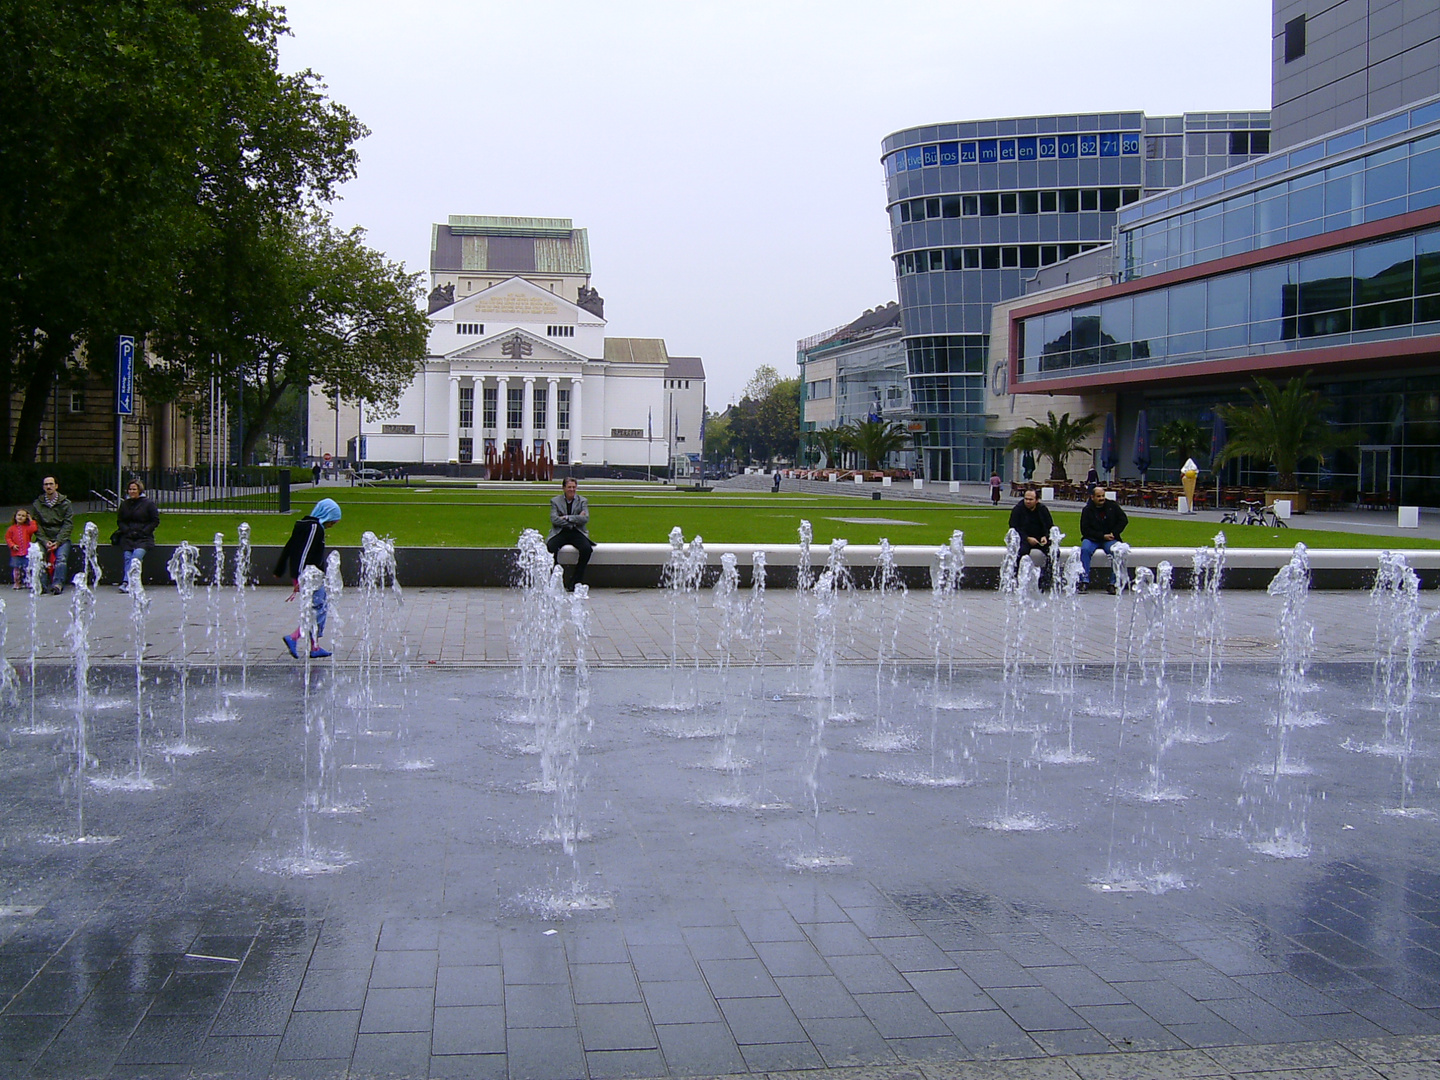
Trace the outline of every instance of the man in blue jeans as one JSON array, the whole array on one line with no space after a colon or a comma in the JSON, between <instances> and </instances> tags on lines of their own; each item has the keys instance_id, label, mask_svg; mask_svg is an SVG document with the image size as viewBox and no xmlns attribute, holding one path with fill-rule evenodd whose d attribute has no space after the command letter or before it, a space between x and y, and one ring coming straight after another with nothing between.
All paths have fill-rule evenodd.
<instances>
[{"instance_id":1,"label":"man in blue jeans","mask_svg":"<svg viewBox=\"0 0 1440 1080\"><path fill-rule=\"evenodd\" d=\"M43 592L60 595L66 582L73 527L73 509L70 500L59 492L55 476L45 476L42 482L42 495L30 506L30 516L39 526L35 538L45 549L48 573Z\"/></svg>"},{"instance_id":2,"label":"man in blue jeans","mask_svg":"<svg viewBox=\"0 0 1440 1080\"><path fill-rule=\"evenodd\" d=\"M1116 542L1120 541L1123 530L1128 524L1128 517L1116 501L1108 499L1103 485L1094 485L1091 490L1090 498L1082 510L1080 518L1082 572L1078 585L1078 592L1087 592L1092 558L1096 550L1104 550L1108 556ZM1108 591L1114 594L1115 588L1113 581Z\"/></svg>"}]
</instances>

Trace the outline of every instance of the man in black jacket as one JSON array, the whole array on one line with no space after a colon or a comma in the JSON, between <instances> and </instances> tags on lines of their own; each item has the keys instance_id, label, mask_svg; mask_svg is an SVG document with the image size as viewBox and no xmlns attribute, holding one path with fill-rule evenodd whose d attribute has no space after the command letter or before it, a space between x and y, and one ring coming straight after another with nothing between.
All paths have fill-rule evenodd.
<instances>
[{"instance_id":1,"label":"man in black jacket","mask_svg":"<svg viewBox=\"0 0 1440 1080\"><path fill-rule=\"evenodd\" d=\"M1091 561L1096 550L1104 550L1108 556L1114 545L1121 540L1121 534L1128 523L1128 517L1116 501L1107 498L1105 489L1098 484L1091 488L1091 496L1080 514L1081 552L1082 569L1077 591L1084 592L1088 590ZM1116 588L1112 582L1109 591L1113 594Z\"/></svg>"},{"instance_id":2,"label":"man in black jacket","mask_svg":"<svg viewBox=\"0 0 1440 1080\"><path fill-rule=\"evenodd\" d=\"M1030 557L1040 572L1043 586L1050 559L1050 533L1053 523L1049 510L1039 500L1039 493L1031 487L1025 491L1022 500L1015 505L1009 517L1009 528L1017 532L1021 540L1020 557Z\"/></svg>"}]
</instances>

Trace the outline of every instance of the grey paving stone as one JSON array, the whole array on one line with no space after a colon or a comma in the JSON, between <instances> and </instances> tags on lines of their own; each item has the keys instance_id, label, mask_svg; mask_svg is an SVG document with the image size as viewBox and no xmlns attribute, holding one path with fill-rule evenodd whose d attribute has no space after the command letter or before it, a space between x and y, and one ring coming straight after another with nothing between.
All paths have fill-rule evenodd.
<instances>
[{"instance_id":1,"label":"grey paving stone","mask_svg":"<svg viewBox=\"0 0 1440 1080\"><path fill-rule=\"evenodd\" d=\"M878 950L868 937L856 926L847 920L842 921L811 924L805 928L808 938L821 955L828 958L848 956L877 954Z\"/></svg>"},{"instance_id":2,"label":"grey paving stone","mask_svg":"<svg viewBox=\"0 0 1440 1080\"><path fill-rule=\"evenodd\" d=\"M770 975L760 959L730 959L704 960L699 963L705 979L716 998L736 998L779 997L779 991Z\"/></svg>"},{"instance_id":3,"label":"grey paving stone","mask_svg":"<svg viewBox=\"0 0 1440 1080\"><path fill-rule=\"evenodd\" d=\"M1045 1030L1075 1029L1089 1026L1077 1011L1067 1006L1055 995L1042 987L998 987L988 990L990 998L1023 1028L1030 1032Z\"/></svg>"},{"instance_id":4,"label":"grey paving stone","mask_svg":"<svg viewBox=\"0 0 1440 1080\"><path fill-rule=\"evenodd\" d=\"M942 1018L949 1029L956 1035L976 1059L992 1059L1040 1057L1045 1053L1038 1043L1005 1013L998 1008L993 1010L945 1014Z\"/></svg>"},{"instance_id":5,"label":"grey paving stone","mask_svg":"<svg viewBox=\"0 0 1440 1080\"><path fill-rule=\"evenodd\" d=\"M574 1010L569 993L552 986L543 985L506 985L505 990L505 1011L507 1028L567 1028L575 1025Z\"/></svg>"},{"instance_id":6,"label":"grey paving stone","mask_svg":"<svg viewBox=\"0 0 1440 1080\"><path fill-rule=\"evenodd\" d=\"M1091 1028L1039 1030L1029 1032L1032 1038L1050 1055L1057 1055L1096 1053L1111 1048L1114 1044L1102 1033Z\"/></svg>"},{"instance_id":7,"label":"grey paving stone","mask_svg":"<svg viewBox=\"0 0 1440 1080\"><path fill-rule=\"evenodd\" d=\"M505 1054L506 1034L504 1009L498 1005L438 1007L433 1012L433 1032L431 1052L436 1055L486 1056Z\"/></svg>"},{"instance_id":8,"label":"grey paving stone","mask_svg":"<svg viewBox=\"0 0 1440 1080\"><path fill-rule=\"evenodd\" d=\"M434 992L430 988L408 987L410 988L369 989L361 1016L360 1033L425 1032L431 1031L434 1006Z\"/></svg>"},{"instance_id":9,"label":"grey paving stone","mask_svg":"<svg viewBox=\"0 0 1440 1080\"><path fill-rule=\"evenodd\" d=\"M921 971L952 970L957 966L956 962L928 938L921 935L877 937L874 942L878 950L902 973Z\"/></svg>"},{"instance_id":10,"label":"grey paving stone","mask_svg":"<svg viewBox=\"0 0 1440 1080\"><path fill-rule=\"evenodd\" d=\"M902 993L911 990L911 984L885 959L877 953L869 956L836 956L828 959L829 967L851 993Z\"/></svg>"},{"instance_id":11,"label":"grey paving stone","mask_svg":"<svg viewBox=\"0 0 1440 1080\"><path fill-rule=\"evenodd\" d=\"M627 963L587 963L570 965L573 995L576 1004L637 1003L642 1000L640 989L632 967Z\"/></svg>"},{"instance_id":12,"label":"grey paving stone","mask_svg":"<svg viewBox=\"0 0 1440 1080\"><path fill-rule=\"evenodd\" d=\"M770 1043L793 1043L803 1041L806 1037L803 1027L782 999L744 998L726 998L719 1001L721 1011L737 1044L743 1047L753 1044Z\"/></svg>"},{"instance_id":13,"label":"grey paving stone","mask_svg":"<svg viewBox=\"0 0 1440 1080\"><path fill-rule=\"evenodd\" d=\"M340 1059L348 1062L353 1052L361 1015L359 1010L294 1013L286 1027L278 1055L281 1060Z\"/></svg>"},{"instance_id":14,"label":"grey paving stone","mask_svg":"<svg viewBox=\"0 0 1440 1080\"><path fill-rule=\"evenodd\" d=\"M896 1054L870 1023L862 1017L842 1018L812 1018L802 1020L805 1032L829 1069L881 1064L893 1064L899 1060Z\"/></svg>"},{"instance_id":15,"label":"grey paving stone","mask_svg":"<svg viewBox=\"0 0 1440 1080\"><path fill-rule=\"evenodd\" d=\"M802 1021L813 1018L861 1017L865 1014L837 977L828 975L814 976L781 977L776 979L776 983L785 999L795 1013Z\"/></svg>"},{"instance_id":16,"label":"grey paving stone","mask_svg":"<svg viewBox=\"0 0 1440 1080\"><path fill-rule=\"evenodd\" d=\"M982 988L1039 986L1038 979L1008 956L997 950L956 952L948 954L960 970Z\"/></svg>"},{"instance_id":17,"label":"grey paving stone","mask_svg":"<svg viewBox=\"0 0 1440 1080\"><path fill-rule=\"evenodd\" d=\"M504 991L501 968L498 964L482 966L440 967L437 971L435 986L435 1000L437 1006L467 1006L504 1005Z\"/></svg>"},{"instance_id":18,"label":"grey paving stone","mask_svg":"<svg viewBox=\"0 0 1440 1080\"><path fill-rule=\"evenodd\" d=\"M587 1075L587 1066L577 1030L573 1028L513 1028L507 1029L507 1053L510 1080L570 1080Z\"/></svg>"},{"instance_id":19,"label":"grey paving stone","mask_svg":"<svg viewBox=\"0 0 1440 1080\"><path fill-rule=\"evenodd\" d=\"M811 1043L805 1041L794 1043L776 1043L741 1045L740 1050L749 1071L770 1073L785 1070L806 1070L824 1068L824 1060Z\"/></svg>"},{"instance_id":20,"label":"grey paving stone","mask_svg":"<svg viewBox=\"0 0 1440 1080\"><path fill-rule=\"evenodd\" d=\"M995 1001L967 976L959 970L908 972L905 979L936 1013L991 1009L995 1007Z\"/></svg>"},{"instance_id":21,"label":"grey paving stone","mask_svg":"<svg viewBox=\"0 0 1440 1080\"><path fill-rule=\"evenodd\" d=\"M718 1007L708 985L697 980L689 982L642 983L642 994L653 1023L660 1025L680 1024L684 1025L714 1022L721 1019Z\"/></svg>"},{"instance_id":22,"label":"grey paving stone","mask_svg":"<svg viewBox=\"0 0 1440 1080\"><path fill-rule=\"evenodd\" d=\"M647 1011L642 1004L593 1004L576 1006L582 1044L587 1052L598 1051L646 1050L658 1049L658 1045Z\"/></svg>"},{"instance_id":23,"label":"grey paving stone","mask_svg":"<svg viewBox=\"0 0 1440 1080\"><path fill-rule=\"evenodd\" d=\"M646 1078L664 1075L665 1061L658 1049L637 1050L588 1051L586 1055L587 1066L591 1080L609 1080L613 1078Z\"/></svg>"},{"instance_id":24,"label":"grey paving stone","mask_svg":"<svg viewBox=\"0 0 1440 1080\"><path fill-rule=\"evenodd\" d=\"M432 1080L508 1080L508 1064L505 1054L484 1055L451 1055L443 1056L431 1055L428 1077Z\"/></svg>"},{"instance_id":25,"label":"grey paving stone","mask_svg":"<svg viewBox=\"0 0 1440 1080\"><path fill-rule=\"evenodd\" d=\"M783 909L736 911L736 919L751 944L766 942L798 942L806 940L805 931L790 913Z\"/></svg>"},{"instance_id":26,"label":"grey paving stone","mask_svg":"<svg viewBox=\"0 0 1440 1080\"><path fill-rule=\"evenodd\" d=\"M773 977L792 976L825 976L831 973L831 968L809 942L803 940L793 941L758 942L753 946L768 971Z\"/></svg>"},{"instance_id":27,"label":"grey paving stone","mask_svg":"<svg viewBox=\"0 0 1440 1080\"><path fill-rule=\"evenodd\" d=\"M438 952L432 951L398 951L380 952L376 954L369 981L370 988L406 988L431 987L435 986L438 963Z\"/></svg>"},{"instance_id":28,"label":"grey paving stone","mask_svg":"<svg viewBox=\"0 0 1440 1080\"><path fill-rule=\"evenodd\" d=\"M430 1040L428 1032L408 1032L366 1033L362 1031L358 1036L350 1070L350 1076L367 1080L407 1080L429 1070Z\"/></svg>"},{"instance_id":29,"label":"grey paving stone","mask_svg":"<svg viewBox=\"0 0 1440 1080\"><path fill-rule=\"evenodd\" d=\"M854 998L884 1038L932 1037L947 1034L947 1024L929 1007L917 992L856 994Z\"/></svg>"},{"instance_id":30,"label":"grey paving stone","mask_svg":"<svg viewBox=\"0 0 1440 1080\"><path fill-rule=\"evenodd\" d=\"M746 1062L724 1022L705 1023L656 1024L655 1030L669 1071L672 1075L689 1076L718 1076L746 1071Z\"/></svg>"},{"instance_id":31,"label":"grey paving stone","mask_svg":"<svg viewBox=\"0 0 1440 1080\"><path fill-rule=\"evenodd\" d=\"M1125 995L1083 966L1071 964L1063 966L1040 966L1027 969L1039 983L1067 1005L1073 1007L1091 1005L1114 1005L1128 1003Z\"/></svg>"},{"instance_id":32,"label":"grey paving stone","mask_svg":"<svg viewBox=\"0 0 1440 1080\"><path fill-rule=\"evenodd\" d=\"M1315 1042L1300 1044L1264 1044L1209 1049L1205 1052L1219 1064L1232 1072L1257 1072L1265 1070L1294 1069L1310 1069L1326 1067L1347 1067L1363 1063L1361 1059L1340 1043Z\"/></svg>"},{"instance_id":33,"label":"grey paving stone","mask_svg":"<svg viewBox=\"0 0 1440 1080\"><path fill-rule=\"evenodd\" d=\"M681 944L636 945L632 943L630 949L632 963L640 979L647 982L699 980L700 976L699 970L687 947Z\"/></svg>"}]
</instances>

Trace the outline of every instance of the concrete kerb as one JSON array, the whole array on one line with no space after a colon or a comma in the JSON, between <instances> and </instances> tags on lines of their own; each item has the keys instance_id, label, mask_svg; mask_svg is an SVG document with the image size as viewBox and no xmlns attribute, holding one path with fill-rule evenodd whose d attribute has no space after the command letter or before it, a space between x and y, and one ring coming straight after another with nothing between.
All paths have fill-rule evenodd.
<instances>
[{"instance_id":1,"label":"concrete kerb","mask_svg":"<svg viewBox=\"0 0 1440 1080\"><path fill-rule=\"evenodd\" d=\"M504 587L516 583L515 549L402 547L396 550L397 572L401 584L419 587ZM587 584L597 588L654 588L659 586L672 549L668 544L600 544L594 551L587 573ZM755 552L765 552L768 588L794 588L801 551L798 545L736 544L706 544L708 564L705 585L719 577L722 554L734 553L743 587L750 587ZM1316 589L1370 589L1382 547L1362 549L1310 548L1312 583ZM1228 548L1224 587L1231 589L1263 589L1291 556L1292 548ZM890 549L902 579L909 588L929 588L938 547L923 545L895 545ZM1164 560L1173 566L1175 587L1188 587L1196 548L1138 547L1131 549L1129 566L1156 568ZM1006 549L998 546L965 547L965 589L994 589ZM1440 549L1406 549L1406 557L1425 589L1440 587ZM861 587L870 585L880 547L855 544L846 547L846 564ZM270 574L282 549L272 546L252 549L253 574L257 585L290 585ZM143 562L146 584L168 585L165 567L173 548L156 547ZM100 548L99 561L106 581L118 581L121 561L118 548ZM359 548L339 546L346 581L359 580ZM1092 566L1094 585L1109 583L1109 559L1098 551ZM828 547L817 544L809 549L813 568L818 572L827 557ZM572 566L577 556L573 549L561 549L560 563ZM202 575L209 577L209 552L201 551ZM234 546L226 548L227 560L233 560Z\"/></svg>"}]
</instances>

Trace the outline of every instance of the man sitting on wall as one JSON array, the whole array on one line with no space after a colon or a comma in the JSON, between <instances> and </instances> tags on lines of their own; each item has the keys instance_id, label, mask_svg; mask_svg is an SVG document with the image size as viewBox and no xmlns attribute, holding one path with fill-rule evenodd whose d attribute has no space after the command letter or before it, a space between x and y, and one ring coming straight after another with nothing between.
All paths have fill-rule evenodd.
<instances>
[{"instance_id":1,"label":"man sitting on wall","mask_svg":"<svg viewBox=\"0 0 1440 1080\"><path fill-rule=\"evenodd\" d=\"M567 591L573 591L574 585L583 582L585 570L595 545L588 535L588 500L578 493L578 481L571 476L563 480L562 493L551 498L550 505L551 530L545 545L557 562L560 549L566 546L574 547L578 556L573 580L566 584Z\"/></svg>"},{"instance_id":2,"label":"man sitting on wall","mask_svg":"<svg viewBox=\"0 0 1440 1080\"><path fill-rule=\"evenodd\" d=\"M1019 535L1021 542L1019 554L1021 558L1028 557L1034 562L1040 573L1040 584L1042 589L1048 587L1050 558L1050 533L1053 523L1049 510L1039 501L1039 493L1033 488L1027 488L1021 501L1014 506L1010 514L1008 526Z\"/></svg>"},{"instance_id":3,"label":"man sitting on wall","mask_svg":"<svg viewBox=\"0 0 1440 1080\"><path fill-rule=\"evenodd\" d=\"M1080 517L1082 571L1077 592L1087 592L1091 563L1095 550L1104 550L1108 557L1115 544L1121 540L1121 533L1128 524L1128 517L1116 501L1107 498L1104 487L1097 484L1091 488L1091 497L1082 510ZM1113 595L1116 590L1113 581L1108 590Z\"/></svg>"}]
</instances>

